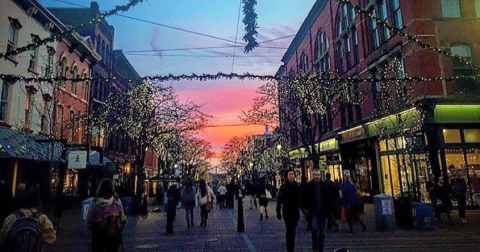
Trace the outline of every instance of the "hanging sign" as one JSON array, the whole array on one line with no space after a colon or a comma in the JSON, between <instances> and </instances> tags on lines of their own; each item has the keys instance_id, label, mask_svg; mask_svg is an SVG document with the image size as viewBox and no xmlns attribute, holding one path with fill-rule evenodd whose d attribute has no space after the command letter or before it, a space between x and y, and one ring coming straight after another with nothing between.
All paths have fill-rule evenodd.
<instances>
[{"instance_id":1,"label":"hanging sign","mask_svg":"<svg viewBox=\"0 0 480 252\"><path fill-rule=\"evenodd\" d=\"M87 157L87 151L70 151L68 154L68 169L86 169Z\"/></svg>"}]
</instances>

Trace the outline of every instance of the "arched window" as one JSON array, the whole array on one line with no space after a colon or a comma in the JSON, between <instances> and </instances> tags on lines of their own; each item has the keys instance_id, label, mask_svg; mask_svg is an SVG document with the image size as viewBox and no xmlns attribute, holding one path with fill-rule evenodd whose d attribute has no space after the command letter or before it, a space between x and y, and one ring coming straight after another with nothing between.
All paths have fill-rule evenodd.
<instances>
[{"instance_id":1,"label":"arched window","mask_svg":"<svg viewBox=\"0 0 480 252\"><path fill-rule=\"evenodd\" d=\"M89 84L88 79L87 81L88 76L86 72L84 72L82 76L84 80L82 82L82 87L81 98L85 100L87 100L88 97L87 96Z\"/></svg>"},{"instance_id":2,"label":"arched window","mask_svg":"<svg viewBox=\"0 0 480 252\"><path fill-rule=\"evenodd\" d=\"M375 18L379 19L388 24L392 24L395 28L402 29L403 27L403 21L400 0L376 0L369 8L367 11L372 17L369 22L370 22L369 26L372 46L374 50L379 47L382 43L388 40L391 36L391 31L386 27L378 24Z\"/></svg>"},{"instance_id":3,"label":"arched window","mask_svg":"<svg viewBox=\"0 0 480 252\"><path fill-rule=\"evenodd\" d=\"M329 43L328 38L325 32L321 31L317 34L317 38L315 46L315 52L316 58L315 65L316 63L316 68L319 72L322 75L326 73L330 70L330 60L328 51L329 47Z\"/></svg>"},{"instance_id":4,"label":"arched window","mask_svg":"<svg viewBox=\"0 0 480 252\"><path fill-rule=\"evenodd\" d=\"M56 118L55 126L56 125L55 131L55 135L57 139L62 139L63 127L63 106L61 105L57 105Z\"/></svg>"},{"instance_id":5,"label":"arched window","mask_svg":"<svg viewBox=\"0 0 480 252\"><path fill-rule=\"evenodd\" d=\"M343 73L345 69L345 65L347 70L358 63L359 59L358 52L358 36L355 23L356 15L355 11L350 3L343 3L341 7L337 16L337 35L336 40L338 59L338 69L340 73Z\"/></svg>"},{"instance_id":6,"label":"arched window","mask_svg":"<svg viewBox=\"0 0 480 252\"><path fill-rule=\"evenodd\" d=\"M73 139L75 127L75 117L74 110L70 110L69 113L69 119L68 136L68 142L71 143L73 142Z\"/></svg>"},{"instance_id":7,"label":"arched window","mask_svg":"<svg viewBox=\"0 0 480 252\"><path fill-rule=\"evenodd\" d=\"M74 64L74 66L72 68L72 75L71 77L75 79L80 77L78 68L76 64ZM71 92L72 94L76 94L76 83L75 81L71 81Z\"/></svg>"},{"instance_id":8,"label":"arched window","mask_svg":"<svg viewBox=\"0 0 480 252\"><path fill-rule=\"evenodd\" d=\"M59 66L59 72L57 74L58 76L63 77L67 77L68 64L67 59L64 55L62 57L61 55ZM65 88L65 84L66 82L62 80L61 82L61 86L64 88Z\"/></svg>"},{"instance_id":9,"label":"arched window","mask_svg":"<svg viewBox=\"0 0 480 252\"><path fill-rule=\"evenodd\" d=\"M309 68L308 65L308 56L304 53L302 53L300 59L300 70L305 73L307 73Z\"/></svg>"}]
</instances>

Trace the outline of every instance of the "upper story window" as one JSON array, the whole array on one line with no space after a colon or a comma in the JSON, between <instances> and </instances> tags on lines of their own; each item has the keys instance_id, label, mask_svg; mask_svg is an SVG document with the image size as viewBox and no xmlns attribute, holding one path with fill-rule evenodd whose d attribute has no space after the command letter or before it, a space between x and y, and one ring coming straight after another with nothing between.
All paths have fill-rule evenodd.
<instances>
[{"instance_id":1,"label":"upper story window","mask_svg":"<svg viewBox=\"0 0 480 252\"><path fill-rule=\"evenodd\" d=\"M304 53L302 53L300 59L300 70L305 73L307 73L309 68L308 65L308 56Z\"/></svg>"},{"instance_id":2,"label":"upper story window","mask_svg":"<svg viewBox=\"0 0 480 252\"><path fill-rule=\"evenodd\" d=\"M67 59L64 55L63 57L61 57L59 65L59 71L58 75L61 77L67 77L68 65ZM65 84L66 84L65 80L62 80L61 83L61 87L64 88L65 88Z\"/></svg>"},{"instance_id":3,"label":"upper story window","mask_svg":"<svg viewBox=\"0 0 480 252\"><path fill-rule=\"evenodd\" d=\"M25 128L29 128L31 123L32 112L33 100L33 93L29 92L27 92L24 103L24 114L23 125Z\"/></svg>"},{"instance_id":4,"label":"upper story window","mask_svg":"<svg viewBox=\"0 0 480 252\"><path fill-rule=\"evenodd\" d=\"M388 40L391 36L391 31L385 26L379 25L375 19L379 19L388 25L391 25L399 29L403 29L403 23L402 12L400 4L400 0L377 0L369 7L368 11L372 17L369 22L371 41L373 49L377 48L384 42Z\"/></svg>"},{"instance_id":5,"label":"upper story window","mask_svg":"<svg viewBox=\"0 0 480 252\"><path fill-rule=\"evenodd\" d=\"M480 18L480 0L475 0L475 1L476 17L479 18Z\"/></svg>"},{"instance_id":6,"label":"upper story window","mask_svg":"<svg viewBox=\"0 0 480 252\"><path fill-rule=\"evenodd\" d=\"M316 49L316 67L317 69L322 75L326 73L330 70L330 60L328 51L329 45L328 37L327 37L326 33L322 31L318 33L317 38L316 45L315 43Z\"/></svg>"},{"instance_id":7,"label":"upper story window","mask_svg":"<svg viewBox=\"0 0 480 252\"><path fill-rule=\"evenodd\" d=\"M358 51L358 36L356 28L355 21L356 16L355 11L350 3L344 3L341 7L339 17L337 21L337 34L336 41L338 57L338 69L340 73L343 73L345 65L349 69L354 65L358 63L359 58Z\"/></svg>"},{"instance_id":8,"label":"upper story window","mask_svg":"<svg viewBox=\"0 0 480 252\"><path fill-rule=\"evenodd\" d=\"M30 51L29 70L35 72L37 71L38 55L38 47L37 47L30 50ZM36 35L33 35L32 33L32 43L36 43L40 38Z\"/></svg>"},{"instance_id":9,"label":"upper story window","mask_svg":"<svg viewBox=\"0 0 480 252\"><path fill-rule=\"evenodd\" d=\"M75 128L75 115L73 110L70 110L69 113L69 119L68 136L68 142L72 143L73 141L74 132Z\"/></svg>"},{"instance_id":10,"label":"upper story window","mask_svg":"<svg viewBox=\"0 0 480 252\"><path fill-rule=\"evenodd\" d=\"M51 76L53 71L52 71L54 64L53 65L55 50L51 47L47 46L47 64L45 67L45 77L48 78L53 77Z\"/></svg>"},{"instance_id":11,"label":"upper story window","mask_svg":"<svg viewBox=\"0 0 480 252\"><path fill-rule=\"evenodd\" d=\"M80 77L79 72L77 65L74 65L72 71L72 78L75 79L79 78ZM78 82L74 81L71 81L71 92L72 94L76 94L76 83Z\"/></svg>"},{"instance_id":12,"label":"upper story window","mask_svg":"<svg viewBox=\"0 0 480 252\"><path fill-rule=\"evenodd\" d=\"M19 31L22 27L22 26L18 20L18 19L13 18L9 17L9 23L10 23L8 31L7 46L7 52L10 52L16 49L17 47L18 41ZM13 56L8 57L12 59L16 58Z\"/></svg>"},{"instance_id":13,"label":"upper story window","mask_svg":"<svg viewBox=\"0 0 480 252\"><path fill-rule=\"evenodd\" d=\"M48 97L50 96L44 96L42 101L41 114L41 132L47 132L48 130L49 123L48 123L50 103L50 99Z\"/></svg>"},{"instance_id":14,"label":"upper story window","mask_svg":"<svg viewBox=\"0 0 480 252\"><path fill-rule=\"evenodd\" d=\"M89 98L87 97L89 85L88 79L87 81L88 76L86 72L84 72L82 77L83 77L84 80L82 82L82 89L81 98L85 100L86 100Z\"/></svg>"},{"instance_id":15,"label":"upper story window","mask_svg":"<svg viewBox=\"0 0 480 252\"><path fill-rule=\"evenodd\" d=\"M106 49L106 45L104 40L102 40L101 43L101 52L102 60L105 64L106 58L105 53Z\"/></svg>"},{"instance_id":16,"label":"upper story window","mask_svg":"<svg viewBox=\"0 0 480 252\"><path fill-rule=\"evenodd\" d=\"M473 81L469 79L459 79L455 81L456 91L462 93L470 94L475 93L480 93L480 89L478 81ZM452 45L450 50L452 54L459 56L465 61L471 62L473 58L472 57L472 51L470 46L465 44ZM454 75L457 76L472 76L476 74L474 68L468 66L463 62L458 61L460 60L453 59Z\"/></svg>"},{"instance_id":17,"label":"upper story window","mask_svg":"<svg viewBox=\"0 0 480 252\"><path fill-rule=\"evenodd\" d=\"M441 0L442 13L443 17L448 18L460 18L461 16L460 1L458 0Z\"/></svg>"},{"instance_id":18,"label":"upper story window","mask_svg":"<svg viewBox=\"0 0 480 252\"><path fill-rule=\"evenodd\" d=\"M400 0L390 0L391 9L392 13L393 22L396 28L400 29L403 28L403 21L401 8L400 4Z\"/></svg>"},{"instance_id":19,"label":"upper story window","mask_svg":"<svg viewBox=\"0 0 480 252\"><path fill-rule=\"evenodd\" d=\"M7 82L3 81L2 81L0 85L0 121L7 121L8 104L9 102L10 86Z\"/></svg>"}]
</instances>

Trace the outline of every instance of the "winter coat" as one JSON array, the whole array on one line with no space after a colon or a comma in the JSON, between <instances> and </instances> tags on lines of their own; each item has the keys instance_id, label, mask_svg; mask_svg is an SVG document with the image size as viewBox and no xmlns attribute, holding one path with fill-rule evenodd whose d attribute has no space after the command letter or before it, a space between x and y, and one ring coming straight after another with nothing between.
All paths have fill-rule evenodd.
<instances>
[{"instance_id":1,"label":"winter coat","mask_svg":"<svg viewBox=\"0 0 480 252\"><path fill-rule=\"evenodd\" d=\"M318 183L313 180L307 184L303 199L304 203L305 210L311 215L316 214L327 214L327 210L331 209L327 206L331 203L328 202L327 189L325 182L319 181ZM317 197L316 192L317 186L320 186L320 197Z\"/></svg>"},{"instance_id":2,"label":"winter coat","mask_svg":"<svg viewBox=\"0 0 480 252\"><path fill-rule=\"evenodd\" d=\"M108 199L100 198L94 199L91 203L88 211L87 218L87 225L88 229L92 231L93 225L94 225L95 211L97 207L105 207L111 205L114 201L115 197L113 195L112 197ZM115 202L119 205L122 210L122 216L124 215L124 211L123 206L121 200L117 198Z\"/></svg>"},{"instance_id":3,"label":"winter coat","mask_svg":"<svg viewBox=\"0 0 480 252\"><path fill-rule=\"evenodd\" d=\"M359 204L359 200L357 197L356 190L357 190L355 185L349 183L345 183L343 186L342 190L343 204L346 206L352 205Z\"/></svg>"},{"instance_id":4,"label":"winter coat","mask_svg":"<svg viewBox=\"0 0 480 252\"><path fill-rule=\"evenodd\" d=\"M198 190L197 195L199 206L203 206L206 205L207 201L207 197L210 197L210 201L213 197L214 199L214 193L210 186L206 186L206 192L205 196L202 197L201 194L201 189Z\"/></svg>"},{"instance_id":5,"label":"winter coat","mask_svg":"<svg viewBox=\"0 0 480 252\"><path fill-rule=\"evenodd\" d=\"M281 187L277 199L277 204L276 208L277 214L282 214L283 218L286 223L290 223L294 222L297 223L300 219L301 195L300 189L296 181L290 182L286 181Z\"/></svg>"},{"instance_id":6,"label":"winter coat","mask_svg":"<svg viewBox=\"0 0 480 252\"><path fill-rule=\"evenodd\" d=\"M178 188L177 189L177 185L173 185L168 189L167 194L168 201L167 203L167 207L172 208L177 206L178 202L180 202L181 198L181 194Z\"/></svg>"},{"instance_id":7,"label":"winter coat","mask_svg":"<svg viewBox=\"0 0 480 252\"><path fill-rule=\"evenodd\" d=\"M53 244L56 240L56 232L53 227L53 224L45 214L41 214L38 218L42 235L41 239L43 243L49 244ZM15 214L10 214L5 220L1 229L0 234L0 251L5 251L1 249L6 248L7 244L8 237L14 223L17 218ZM29 216L38 211L35 208L29 209L23 209L23 208L19 210L26 216Z\"/></svg>"},{"instance_id":8,"label":"winter coat","mask_svg":"<svg viewBox=\"0 0 480 252\"><path fill-rule=\"evenodd\" d=\"M195 204L196 190L195 186L191 186L190 188L188 187L183 188L181 197L182 199L182 205L184 208L188 208L195 207Z\"/></svg>"},{"instance_id":9,"label":"winter coat","mask_svg":"<svg viewBox=\"0 0 480 252\"><path fill-rule=\"evenodd\" d=\"M335 208L339 208L340 202L339 188L337 184L331 180L327 180L326 182L325 180L325 200L328 204L325 205L326 211L329 213L334 213L337 209Z\"/></svg>"},{"instance_id":10,"label":"winter coat","mask_svg":"<svg viewBox=\"0 0 480 252\"><path fill-rule=\"evenodd\" d=\"M451 186L452 184L452 192L453 196L457 199L460 199L466 197L467 189L467 185L464 179L462 178L456 178L452 181Z\"/></svg>"}]
</instances>

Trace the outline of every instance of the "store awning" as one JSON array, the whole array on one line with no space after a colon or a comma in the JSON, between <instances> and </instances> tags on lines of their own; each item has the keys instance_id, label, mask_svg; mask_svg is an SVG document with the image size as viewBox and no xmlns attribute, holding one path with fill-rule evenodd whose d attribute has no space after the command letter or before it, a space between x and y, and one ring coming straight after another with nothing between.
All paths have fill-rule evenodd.
<instances>
[{"instance_id":1,"label":"store awning","mask_svg":"<svg viewBox=\"0 0 480 252\"><path fill-rule=\"evenodd\" d=\"M50 161L47 151L42 144L36 142L33 138L30 133L22 131L11 129L7 127L0 127L0 158L10 158L23 159L43 161Z\"/></svg>"},{"instance_id":2,"label":"store awning","mask_svg":"<svg viewBox=\"0 0 480 252\"><path fill-rule=\"evenodd\" d=\"M100 161L100 153L94 150L91 150L89 156L89 165L92 166L98 166L100 167L105 165L108 163L112 163L113 161L108 158L109 157L103 156L103 165Z\"/></svg>"}]
</instances>

